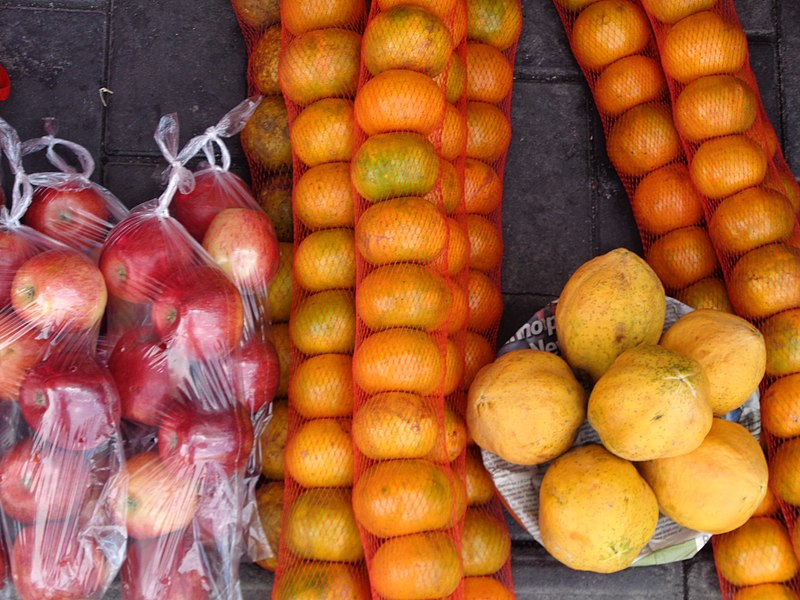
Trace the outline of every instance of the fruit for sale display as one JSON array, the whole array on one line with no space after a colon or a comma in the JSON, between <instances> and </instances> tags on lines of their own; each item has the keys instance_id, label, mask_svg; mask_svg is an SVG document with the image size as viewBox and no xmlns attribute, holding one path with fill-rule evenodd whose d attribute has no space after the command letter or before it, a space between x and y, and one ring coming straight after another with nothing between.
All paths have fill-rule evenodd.
<instances>
[{"instance_id":1,"label":"fruit for sale display","mask_svg":"<svg viewBox=\"0 0 800 600\"><path fill-rule=\"evenodd\" d=\"M798 467L800 467L800 438L794 438L781 444L770 458L770 480L772 488L781 501L794 506L800 506L800 482L797 477Z\"/></svg>"},{"instance_id":2,"label":"fruit for sale display","mask_svg":"<svg viewBox=\"0 0 800 600\"><path fill-rule=\"evenodd\" d=\"M363 403L353 420L352 434L360 452L369 458L376 460L423 458L429 455L433 450L439 434L436 412L432 402L418 395L400 392L385 392L376 394Z\"/></svg>"},{"instance_id":3,"label":"fruit for sale display","mask_svg":"<svg viewBox=\"0 0 800 600\"><path fill-rule=\"evenodd\" d=\"M278 97L264 97L241 133L241 143L244 150L262 169L273 171L290 167L292 159L287 110L282 98Z\"/></svg>"},{"instance_id":4,"label":"fruit for sale display","mask_svg":"<svg viewBox=\"0 0 800 600\"><path fill-rule=\"evenodd\" d=\"M259 518L270 548L270 557L257 561L260 567L274 571L277 566L277 550L280 540L282 521L282 512L284 493L284 487L283 478L278 481L270 481L260 486L256 492Z\"/></svg>"},{"instance_id":5,"label":"fruit for sale display","mask_svg":"<svg viewBox=\"0 0 800 600\"><path fill-rule=\"evenodd\" d=\"M621 176L640 177L679 158L681 151L680 139L674 125L668 108L658 103L650 103L636 106L623 114L611 127L607 140L607 147L610 160Z\"/></svg>"},{"instance_id":6,"label":"fruit for sale display","mask_svg":"<svg viewBox=\"0 0 800 600\"><path fill-rule=\"evenodd\" d=\"M274 595L278 598L303 598L309 600L325 600L331 597L351 598L355 600L367 600L371 597L369 584L356 567L345 564L315 561L295 564L285 570L275 584Z\"/></svg>"},{"instance_id":7,"label":"fruit for sale display","mask_svg":"<svg viewBox=\"0 0 800 600\"><path fill-rule=\"evenodd\" d=\"M617 249L585 263L575 271L562 290L556 309L556 319L560 324L557 332L559 345L566 360L579 376L587 375L596 381L623 351L641 343L655 344L660 337L666 310L666 300L663 286L651 268L639 257L626 249Z\"/></svg>"},{"instance_id":8,"label":"fruit for sale display","mask_svg":"<svg viewBox=\"0 0 800 600\"><path fill-rule=\"evenodd\" d=\"M354 114L352 101L341 98L323 98L306 107L296 118L292 124L290 137L294 154L305 164L310 167L334 161L348 161L352 158Z\"/></svg>"},{"instance_id":9,"label":"fruit for sale display","mask_svg":"<svg viewBox=\"0 0 800 600\"><path fill-rule=\"evenodd\" d=\"M279 252L278 270L269 288L269 317L274 322L287 322L290 314L293 282L293 244L286 242L278 242Z\"/></svg>"},{"instance_id":10,"label":"fruit for sale display","mask_svg":"<svg viewBox=\"0 0 800 600\"><path fill-rule=\"evenodd\" d=\"M496 492L495 486L492 477L484 466L479 453L474 451L478 449L474 447L466 453L465 483L466 483L467 502L469 506L473 506L482 505L492 500Z\"/></svg>"},{"instance_id":11,"label":"fruit for sale display","mask_svg":"<svg viewBox=\"0 0 800 600\"><path fill-rule=\"evenodd\" d=\"M510 557L511 551L511 539L505 524L494 516L474 508L469 508L466 513L462 541L462 554L465 576L484 576L493 574L499 571Z\"/></svg>"},{"instance_id":12,"label":"fruit for sale display","mask_svg":"<svg viewBox=\"0 0 800 600\"><path fill-rule=\"evenodd\" d=\"M356 323L353 292L348 290L328 290L310 296L297 308L289 325L289 331L292 342L299 351L309 355L332 353L349 353L353 351Z\"/></svg>"},{"instance_id":13,"label":"fruit for sale display","mask_svg":"<svg viewBox=\"0 0 800 600\"><path fill-rule=\"evenodd\" d=\"M481 600L485 598L491 598L497 600L513 600L514 594L510 591L499 581L491 577L483 576L473 576L464 578L464 596L465 600Z\"/></svg>"},{"instance_id":14,"label":"fruit for sale display","mask_svg":"<svg viewBox=\"0 0 800 600\"><path fill-rule=\"evenodd\" d=\"M251 50L248 68L249 79L257 90L264 96L276 95L280 94L280 87L278 81L278 61L281 45L281 26L277 24L265 29Z\"/></svg>"},{"instance_id":15,"label":"fruit for sale display","mask_svg":"<svg viewBox=\"0 0 800 600\"><path fill-rule=\"evenodd\" d=\"M686 164L677 163L668 165L647 174L639 183L631 200L631 204L638 226L652 235L666 234L671 231L700 224L703 217L702 199L692 183Z\"/></svg>"},{"instance_id":16,"label":"fruit for sale display","mask_svg":"<svg viewBox=\"0 0 800 600\"><path fill-rule=\"evenodd\" d=\"M31 205L26 213L23 222L30 227L39 231L50 237L68 245L78 241L83 245L96 245L102 242L108 230L107 226L103 227L111 218L105 197L92 187L81 189L62 189L47 187L38 187L34 193Z\"/></svg>"},{"instance_id":17,"label":"fruit for sale display","mask_svg":"<svg viewBox=\"0 0 800 600\"><path fill-rule=\"evenodd\" d=\"M794 373L776 381L767 388L761 399L761 416L763 425L771 434L780 438L788 438L800 436L800 373Z\"/></svg>"},{"instance_id":18,"label":"fruit for sale display","mask_svg":"<svg viewBox=\"0 0 800 600\"><path fill-rule=\"evenodd\" d=\"M126 563L121 572L122 596L124 600L146 600L152 598L167 600L185 600L189 598L200 600L206 600L210 596L211 584L199 549L191 536L183 533L173 533L159 538L132 540L129 545ZM164 552L167 547L175 551Z\"/></svg>"},{"instance_id":19,"label":"fruit for sale display","mask_svg":"<svg viewBox=\"0 0 800 600\"><path fill-rule=\"evenodd\" d=\"M590 444L576 448L554 461L547 469L539 491L539 521L543 545L557 559L573 569L608 573L622 570L630 565L654 533L658 517L658 505L655 495L630 462L613 455L599 445Z\"/></svg>"},{"instance_id":20,"label":"fruit for sale display","mask_svg":"<svg viewBox=\"0 0 800 600\"><path fill-rule=\"evenodd\" d=\"M260 447L261 465L261 473L266 479L283 481L285 474L285 450L288 434L288 408L286 399L277 399L272 402L270 416L260 435L258 442Z\"/></svg>"},{"instance_id":21,"label":"fruit for sale display","mask_svg":"<svg viewBox=\"0 0 800 600\"><path fill-rule=\"evenodd\" d=\"M766 460L757 440L740 424L715 418L709 433L697 449L684 455L644 462L638 465L640 472L656 494L661 512L676 522L692 529L714 533L723 533L735 529L745 523L760 504L765 494L768 474Z\"/></svg>"},{"instance_id":22,"label":"fruit for sale display","mask_svg":"<svg viewBox=\"0 0 800 600\"><path fill-rule=\"evenodd\" d=\"M354 460L352 451L351 428L349 421L333 419L316 419L305 422L288 440L285 451L285 468L294 480L304 487L337 487L352 486L353 482Z\"/></svg>"},{"instance_id":23,"label":"fruit for sale display","mask_svg":"<svg viewBox=\"0 0 800 600\"><path fill-rule=\"evenodd\" d=\"M658 62L646 56L639 54L635 54L619 60L611 64L601 72L595 83L594 94L597 107L600 112L612 116L620 115L638 105L658 100L667 90L666 80Z\"/></svg>"},{"instance_id":24,"label":"fruit for sale display","mask_svg":"<svg viewBox=\"0 0 800 600\"><path fill-rule=\"evenodd\" d=\"M296 283L310 292L314 292L341 288L346 289L354 287L356 278L355 249L354 237L352 228L338 228L312 232L297 245L294 257L294 275Z\"/></svg>"},{"instance_id":25,"label":"fruit for sale display","mask_svg":"<svg viewBox=\"0 0 800 600\"><path fill-rule=\"evenodd\" d=\"M292 399L294 409L305 418L340 417L349 417L353 411L352 356L344 354L322 354L309 358L294 370L289 383L289 395Z\"/></svg>"},{"instance_id":26,"label":"fruit for sale display","mask_svg":"<svg viewBox=\"0 0 800 600\"><path fill-rule=\"evenodd\" d=\"M282 25L294 36L299 36L305 32L327 28L345 28L360 21L364 17L365 7L363 3L356 0L333 0L321 3L308 3L301 0L289 0L284 3L282 15Z\"/></svg>"},{"instance_id":27,"label":"fruit for sale display","mask_svg":"<svg viewBox=\"0 0 800 600\"><path fill-rule=\"evenodd\" d=\"M0 315L0 399L7 400L17 400L22 382L27 371L37 363L46 349L46 341L39 338L39 330L31 329L12 313Z\"/></svg>"},{"instance_id":28,"label":"fruit for sale display","mask_svg":"<svg viewBox=\"0 0 800 600\"><path fill-rule=\"evenodd\" d=\"M742 588L735 593L732 600L798 600L798 594L784 584L776 583L766 583Z\"/></svg>"},{"instance_id":29,"label":"fruit for sale display","mask_svg":"<svg viewBox=\"0 0 800 600\"><path fill-rule=\"evenodd\" d=\"M761 331L764 336L767 353L767 359L766 372L768 376L777 377L800 372L800 329L798 325L800 321L800 309L790 309L772 316L761 325Z\"/></svg>"},{"instance_id":30,"label":"fruit for sale display","mask_svg":"<svg viewBox=\"0 0 800 600\"><path fill-rule=\"evenodd\" d=\"M36 246L27 236L21 235L17 232L3 229L0 233L0 304L7 307L11 301L11 293L13 278L20 266L39 251Z\"/></svg>"},{"instance_id":31,"label":"fruit for sale display","mask_svg":"<svg viewBox=\"0 0 800 600\"><path fill-rule=\"evenodd\" d=\"M276 350L270 341L254 337L236 348L230 357L231 367L230 377L236 387L236 399L251 415L255 415L275 397L280 381L280 360Z\"/></svg>"},{"instance_id":32,"label":"fruit for sale display","mask_svg":"<svg viewBox=\"0 0 800 600\"><path fill-rule=\"evenodd\" d=\"M675 123L682 136L690 142L698 142L715 137L746 132L754 123L757 115L758 99L745 82L730 75L714 75L700 78L687 85L677 98L674 108Z\"/></svg>"},{"instance_id":33,"label":"fruit for sale display","mask_svg":"<svg viewBox=\"0 0 800 600\"><path fill-rule=\"evenodd\" d=\"M295 211L299 220L309 228L314 229L333 227L352 227L354 223L353 204L350 177L350 163L334 162L319 165L308 170L300 178L295 187L294 194Z\"/></svg>"},{"instance_id":34,"label":"fruit for sale display","mask_svg":"<svg viewBox=\"0 0 800 600\"><path fill-rule=\"evenodd\" d=\"M742 135L731 135L705 141L697 150L690 164L690 172L697 189L709 199L720 199L734 194L761 183L767 174L767 155L759 145L749 137Z\"/></svg>"},{"instance_id":35,"label":"fruit for sale display","mask_svg":"<svg viewBox=\"0 0 800 600\"><path fill-rule=\"evenodd\" d=\"M543 463L560 455L572 445L578 428L586 415L586 393L564 360L553 354L536 350L520 350L505 354L479 371L469 389L467 409L467 423L475 443L512 463L532 465Z\"/></svg>"},{"instance_id":36,"label":"fruit for sale display","mask_svg":"<svg viewBox=\"0 0 800 600\"><path fill-rule=\"evenodd\" d=\"M593 3L580 13L574 24L573 33L573 51L579 63L592 70L599 71L604 67L626 56L639 53L648 43L650 32L646 15L635 3L624 0L602 0Z\"/></svg>"},{"instance_id":37,"label":"fruit for sale display","mask_svg":"<svg viewBox=\"0 0 800 600\"><path fill-rule=\"evenodd\" d=\"M279 1L275 0L232 0L233 6L237 14L247 26L257 29L269 26L278 22L280 18Z\"/></svg>"},{"instance_id":38,"label":"fruit for sale display","mask_svg":"<svg viewBox=\"0 0 800 600\"><path fill-rule=\"evenodd\" d=\"M731 302L739 315L749 319L762 319L783 311L797 307L797 300L800 296L800 250L784 243L775 243L752 250L740 258L731 270L728 286Z\"/></svg>"},{"instance_id":39,"label":"fruit for sale display","mask_svg":"<svg viewBox=\"0 0 800 600\"><path fill-rule=\"evenodd\" d=\"M720 265L712 242L707 232L701 227L694 226L672 230L652 243L645 256L648 263L667 289L682 289L703 279L711 277L716 273Z\"/></svg>"}]
</instances>

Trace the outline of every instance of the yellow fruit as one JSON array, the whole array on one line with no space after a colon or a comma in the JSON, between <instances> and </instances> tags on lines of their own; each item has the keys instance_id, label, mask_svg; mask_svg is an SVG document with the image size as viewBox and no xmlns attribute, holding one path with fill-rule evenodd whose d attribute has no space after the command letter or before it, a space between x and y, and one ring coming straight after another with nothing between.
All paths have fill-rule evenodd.
<instances>
[{"instance_id":1,"label":"yellow fruit","mask_svg":"<svg viewBox=\"0 0 800 600\"><path fill-rule=\"evenodd\" d=\"M440 18L443 22L447 22L453 10L455 4L455 0L378 0L378 5L382 11L387 11L399 5L413 5L425 9Z\"/></svg>"},{"instance_id":2,"label":"yellow fruit","mask_svg":"<svg viewBox=\"0 0 800 600\"><path fill-rule=\"evenodd\" d=\"M271 415L259 438L261 457L261 473L266 479L283 480L285 471L284 466L284 455L288 432L288 404L286 399L277 399L272 402Z\"/></svg>"},{"instance_id":3,"label":"yellow fruit","mask_svg":"<svg viewBox=\"0 0 800 600\"><path fill-rule=\"evenodd\" d=\"M794 506L800 506L800 479L797 475L800 470L800 438L794 438L781 444L772 455L770 463L770 484L774 491L781 500Z\"/></svg>"},{"instance_id":4,"label":"yellow fruit","mask_svg":"<svg viewBox=\"0 0 800 600\"><path fill-rule=\"evenodd\" d=\"M350 176L350 164L345 162L322 164L307 170L296 184L294 191L294 207L298 219L310 229L315 229L354 226L354 207Z\"/></svg>"},{"instance_id":5,"label":"yellow fruit","mask_svg":"<svg viewBox=\"0 0 800 600\"><path fill-rule=\"evenodd\" d=\"M329 162L349 161L352 157L354 130L354 114L352 101L339 98L325 98L307 106L296 118L291 129L291 144L296 155L304 164L310 167Z\"/></svg>"},{"instance_id":6,"label":"yellow fruit","mask_svg":"<svg viewBox=\"0 0 800 600\"><path fill-rule=\"evenodd\" d=\"M651 58L643 55L633 55L621 59L611 64L603 70L597 79L594 88L594 96L597 107L601 114L616 116L621 114L637 105L657 100L667 92L667 84L660 64Z\"/></svg>"},{"instance_id":7,"label":"yellow fruit","mask_svg":"<svg viewBox=\"0 0 800 600\"><path fill-rule=\"evenodd\" d=\"M793 551L790 536L785 526L777 520L769 517L759 517L751 519L739 528L720 537L715 547L715 561L721 575L733 585L740 586L785 582L793 578L798 571L798 563Z\"/></svg>"},{"instance_id":8,"label":"yellow fruit","mask_svg":"<svg viewBox=\"0 0 800 600\"><path fill-rule=\"evenodd\" d=\"M674 110L675 123L682 136L692 142L699 142L709 138L745 132L752 126L756 119L758 108L758 99L746 83L735 77L728 75L715 75L700 78L686 86L675 101Z\"/></svg>"},{"instance_id":9,"label":"yellow fruit","mask_svg":"<svg viewBox=\"0 0 800 600\"><path fill-rule=\"evenodd\" d=\"M513 45L519 38L522 27L522 15L520 2L516 0L467 0L468 27L467 34L469 40L481 42L492 45L500 50L505 50Z\"/></svg>"},{"instance_id":10,"label":"yellow fruit","mask_svg":"<svg viewBox=\"0 0 800 600\"><path fill-rule=\"evenodd\" d=\"M639 475L632 464L611 454L600 445L591 444L576 448L554 461L546 470L539 492L539 519L543 546L557 559L571 568L606 573L616 572L629 566L654 533L658 517L658 505L653 492Z\"/></svg>"},{"instance_id":11,"label":"yellow fruit","mask_svg":"<svg viewBox=\"0 0 800 600\"><path fill-rule=\"evenodd\" d=\"M464 580L464 596L465 600L512 600L516 597L499 581L490 577L483 576L481 577L466 577Z\"/></svg>"},{"instance_id":12,"label":"yellow fruit","mask_svg":"<svg viewBox=\"0 0 800 600\"><path fill-rule=\"evenodd\" d=\"M697 449L684 455L640 463L639 470L655 492L662 513L687 528L718 534L733 530L745 523L760 504L766 492L768 473L766 460L757 440L740 424L716 418L708 435Z\"/></svg>"},{"instance_id":13,"label":"yellow fruit","mask_svg":"<svg viewBox=\"0 0 800 600\"><path fill-rule=\"evenodd\" d=\"M414 394L399 392L386 392L372 396L362 404L353 418L353 439L360 452L369 458L377 460L423 458L432 451L440 433L437 411L434 402Z\"/></svg>"},{"instance_id":14,"label":"yellow fruit","mask_svg":"<svg viewBox=\"0 0 800 600\"><path fill-rule=\"evenodd\" d=\"M269 317L272 322L287 322L290 316L293 281L293 243L279 242L279 251L280 255L278 272L273 280L269 285Z\"/></svg>"},{"instance_id":15,"label":"yellow fruit","mask_svg":"<svg viewBox=\"0 0 800 600\"><path fill-rule=\"evenodd\" d=\"M285 467L288 474L303 487L337 487L352 486L354 478L354 461L349 420L323 419L313 419L299 427L288 440L285 452Z\"/></svg>"},{"instance_id":16,"label":"yellow fruit","mask_svg":"<svg viewBox=\"0 0 800 600\"><path fill-rule=\"evenodd\" d=\"M760 247L747 253L738 260L731 271L728 284L730 300L737 313L745 318L754 319L763 318L797 306L797 301L800 296L800 250L787 245L778 243Z\"/></svg>"},{"instance_id":17,"label":"yellow fruit","mask_svg":"<svg viewBox=\"0 0 800 600\"><path fill-rule=\"evenodd\" d=\"M645 9L653 16L660 21L667 24L674 24L686 17L701 11L712 9L716 4L717 0L642 0Z\"/></svg>"},{"instance_id":18,"label":"yellow fruit","mask_svg":"<svg viewBox=\"0 0 800 600\"><path fill-rule=\"evenodd\" d=\"M568 365L559 356L539 350L519 350L505 354L479 371L468 392L467 409L467 423L472 437L479 446L514 464L535 465L557 457L570 447L585 416L586 396L583 388L574 377Z\"/></svg>"},{"instance_id":19,"label":"yellow fruit","mask_svg":"<svg viewBox=\"0 0 800 600\"><path fill-rule=\"evenodd\" d=\"M466 514L462 537L462 553L465 576L487 576L499 571L510 557L511 547L511 541L507 525L492 515L479 509L468 508Z\"/></svg>"},{"instance_id":20,"label":"yellow fruit","mask_svg":"<svg viewBox=\"0 0 800 600\"><path fill-rule=\"evenodd\" d=\"M280 22L280 9L278 0L233 0L232 5L237 15L245 25L254 29L260 29Z\"/></svg>"},{"instance_id":21,"label":"yellow fruit","mask_svg":"<svg viewBox=\"0 0 800 600\"><path fill-rule=\"evenodd\" d=\"M773 435L782 438L788 438L800 436L800 373L795 373L781 378L770 385L761 398L761 412L762 426Z\"/></svg>"},{"instance_id":22,"label":"yellow fruit","mask_svg":"<svg viewBox=\"0 0 800 600\"><path fill-rule=\"evenodd\" d=\"M693 451L702 443L712 424L709 381L699 362L657 345L642 344L623 352L596 383L589 397L587 412L588 421L598 433L604 446L616 455L631 461L650 460L681 455Z\"/></svg>"},{"instance_id":23,"label":"yellow fruit","mask_svg":"<svg viewBox=\"0 0 800 600\"><path fill-rule=\"evenodd\" d=\"M756 327L740 317L715 310L701 309L687 314L674 323L664 334L660 342L661 346L697 361L709 379L709 400L715 416L721 416L741 406L757 388L764 375L766 364L766 349L763 336Z\"/></svg>"},{"instance_id":24,"label":"yellow fruit","mask_svg":"<svg viewBox=\"0 0 800 600\"><path fill-rule=\"evenodd\" d=\"M289 384L289 393L295 411L306 418L341 417L352 417L353 407L352 360L348 354L319 354L301 362L292 373Z\"/></svg>"},{"instance_id":25,"label":"yellow fruit","mask_svg":"<svg viewBox=\"0 0 800 600\"><path fill-rule=\"evenodd\" d=\"M296 283L306 290L313 292L342 288L354 288L356 281L356 263L353 229L329 229L312 233L303 239L297 247L294 258L294 271Z\"/></svg>"},{"instance_id":26,"label":"yellow fruit","mask_svg":"<svg viewBox=\"0 0 800 600\"><path fill-rule=\"evenodd\" d=\"M708 198L715 199L726 197L761 183L767 172L767 156L758 143L743 135L731 135L704 142L697 150L690 165L690 172L697 189Z\"/></svg>"},{"instance_id":27,"label":"yellow fruit","mask_svg":"<svg viewBox=\"0 0 800 600\"><path fill-rule=\"evenodd\" d=\"M363 559L364 552L352 504L350 489L325 489L315 488L301 493L288 508L283 536L287 548L298 557L313 560L343 562L353 562Z\"/></svg>"},{"instance_id":28,"label":"yellow fruit","mask_svg":"<svg viewBox=\"0 0 800 600\"><path fill-rule=\"evenodd\" d=\"M655 344L660 337L666 312L666 298L663 287L652 269L640 258L630 251L620 248L586 262L573 273L564 288L556 307L557 334L560 347L566 360L579 376L588 375L595 381L605 372L622 352L641 343Z\"/></svg>"},{"instance_id":29,"label":"yellow fruit","mask_svg":"<svg viewBox=\"0 0 800 600\"><path fill-rule=\"evenodd\" d=\"M608 156L620 175L635 177L642 176L679 158L683 151L678 133L673 124L672 115L667 105L649 103L636 106L624 113L611 127L607 140Z\"/></svg>"},{"instance_id":30,"label":"yellow fruit","mask_svg":"<svg viewBox=\"0 0 800 600\"><path fill-rule=\"evenodd\" d=\"M454 104L462 97L466 89L466 67L462 58L455 52L451 54L451 58L447 68L441 73L434 78L436 82L445 93L447 102Z\"/></svg>"},{"instance_id":31,"label":"yellow fruit","mask_svg":"<svg viewBox=\"0 0 800 600\"><path fill-rule=\"evenodd\" d=\"M638 5L626 0L601 0L593 3L580 13L574 23L571 41L575 58L581 66L591 70L598 71L619 59L642 51L646 46L652 34L647 17Z\"/></svg>"},{"instance_id":32,"label":"yellow fruit","mask_svg":"<svg viewBox=\"0 0 800 600\"><path fill-rule=\"evenodd\" d=\"M262 184L256 195L257 202L273 223L279 242L291 242L293 238L292 198L291 173L285 172L281 174L275 174Z\"/></svg>"},{"instance_id":33,"label":"yellow fruit","mask_svg":"<svg viewBox=\"0 0 800 600\"><path fill-rule=\"evenodd\" d=\"M300 352L310 355L333 353L349 353L353 351L355 340L355 329L356 325L354 295L352 291L333 290L320 292L306 298L298 307L289 325L289 331L292 342Z\"/></svg>"}]
</instances>

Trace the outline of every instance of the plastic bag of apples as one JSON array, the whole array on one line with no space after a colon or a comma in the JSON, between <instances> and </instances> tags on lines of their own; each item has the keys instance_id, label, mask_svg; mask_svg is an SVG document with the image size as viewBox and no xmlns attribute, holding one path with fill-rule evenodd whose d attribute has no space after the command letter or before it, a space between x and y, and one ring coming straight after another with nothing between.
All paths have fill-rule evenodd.
<instances>
[{"instance_id":1,"label":"plastic bag of apples","mask_svg":"<svg viewBox=\"0 0 800 600\"><path fill-rule=\"evenodd\" d=\"M99 268L89 256L92 244L77 250L22 223L34 200L33 184L47 180L44 174L27 175L22 166L22 148L16 132L0 119L0 146L6 155L15 178L10 207L0 207L0 434L0 508L2 512L3 545L7 548L11 577L18 596L25 600L44 598L72 598L93 599L102 597L122 564L126 545L126 530L110 509L120 491L111 483L123 470L119 396L113 378L95 354L107 297L107 289ZM53 226L58 218L54 213L35 222L42 227Z\"/></svg>"},{"instance_id":2,"label":"plastic bag of apples","mask_svg":"<svg viewBox=\"0 0 800 600\"><path fill-rule=\"evenodd\" d=\"M245 101L216 125L178 151L178 123L174 114L161 118L155 138L169 164L167 187L159 198L140 205L112 230L100 256L100 266L109 288L108 330L116 335L108 364L119 386L126 442L127 470L119 485L127 488L125 522L130 539L128 557L122 571L122 593L125 600L161 600L173 598L240 598L238 566L257 520L253 490L259 470L255 441L277 386L279 371L277 355L269 341L268 286L277 269L278 249L273 225L253 199L246 185L228 171L230 159L222 139L239 131L258 102ZM186 164L201 151L211 163L193 175ZM216 165L215 145L221 150L222 165Z\"/></svg>"}]
</instances>

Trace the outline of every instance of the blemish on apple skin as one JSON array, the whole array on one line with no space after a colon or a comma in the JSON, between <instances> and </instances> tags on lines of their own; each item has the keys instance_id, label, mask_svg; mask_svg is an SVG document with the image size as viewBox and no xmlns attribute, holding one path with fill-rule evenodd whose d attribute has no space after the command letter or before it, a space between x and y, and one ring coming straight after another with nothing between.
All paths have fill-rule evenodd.
<instances>
[{"instance_id":1,"label":"blemish on apple skin","mask_svg":"<svg viewBox=\"0 0 800 600\"><path fill-rule=\"evenodd\" d=\"M47 406L47 399L45 393L40 390L35 393L34 403L38 408L43 408Z\"/></svg>"},{"instance_id":2,"label":"blemish on apple skin","mask_svg":"<svg viewBox=\"0 0 800 600\"><path fill-rule=\"evenodd\" d=\"M127 507L132 510L136 510L137 507L138 509L138 501L133 497L129 496L126 501Z\"/></svg>"},{"instance_id":3,"label":"blemish on apple skin","mask_svg":"<svg viewBox=\"0 0 800 600\"><path fill-rule=\"evenodd\" d=\"M21 294L24 298L26 302L30 303L30 302L34 301L36 294L34 286L28 286L21 289Z\"/></svg>"}]
</instances>

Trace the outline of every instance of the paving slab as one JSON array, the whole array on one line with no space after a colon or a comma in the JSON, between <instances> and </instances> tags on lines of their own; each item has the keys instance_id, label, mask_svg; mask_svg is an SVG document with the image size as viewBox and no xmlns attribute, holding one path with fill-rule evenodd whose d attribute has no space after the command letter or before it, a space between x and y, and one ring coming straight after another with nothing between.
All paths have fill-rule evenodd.
<instances>
[{"instance_id":1,"label":"paving slab","mask_svg":"<svg viewBox=\"0 0 800 600\"><path fill-rule=\"evenodd\" d=\"M784 150L790 166L796 174L800 172L800 61L798 57L800 53L800 3L793 1L785 1L778 4L778 22L781 28L779 51L780 60L783 109L782 116L784 129Z\"/></svg>"}]
</instances>

